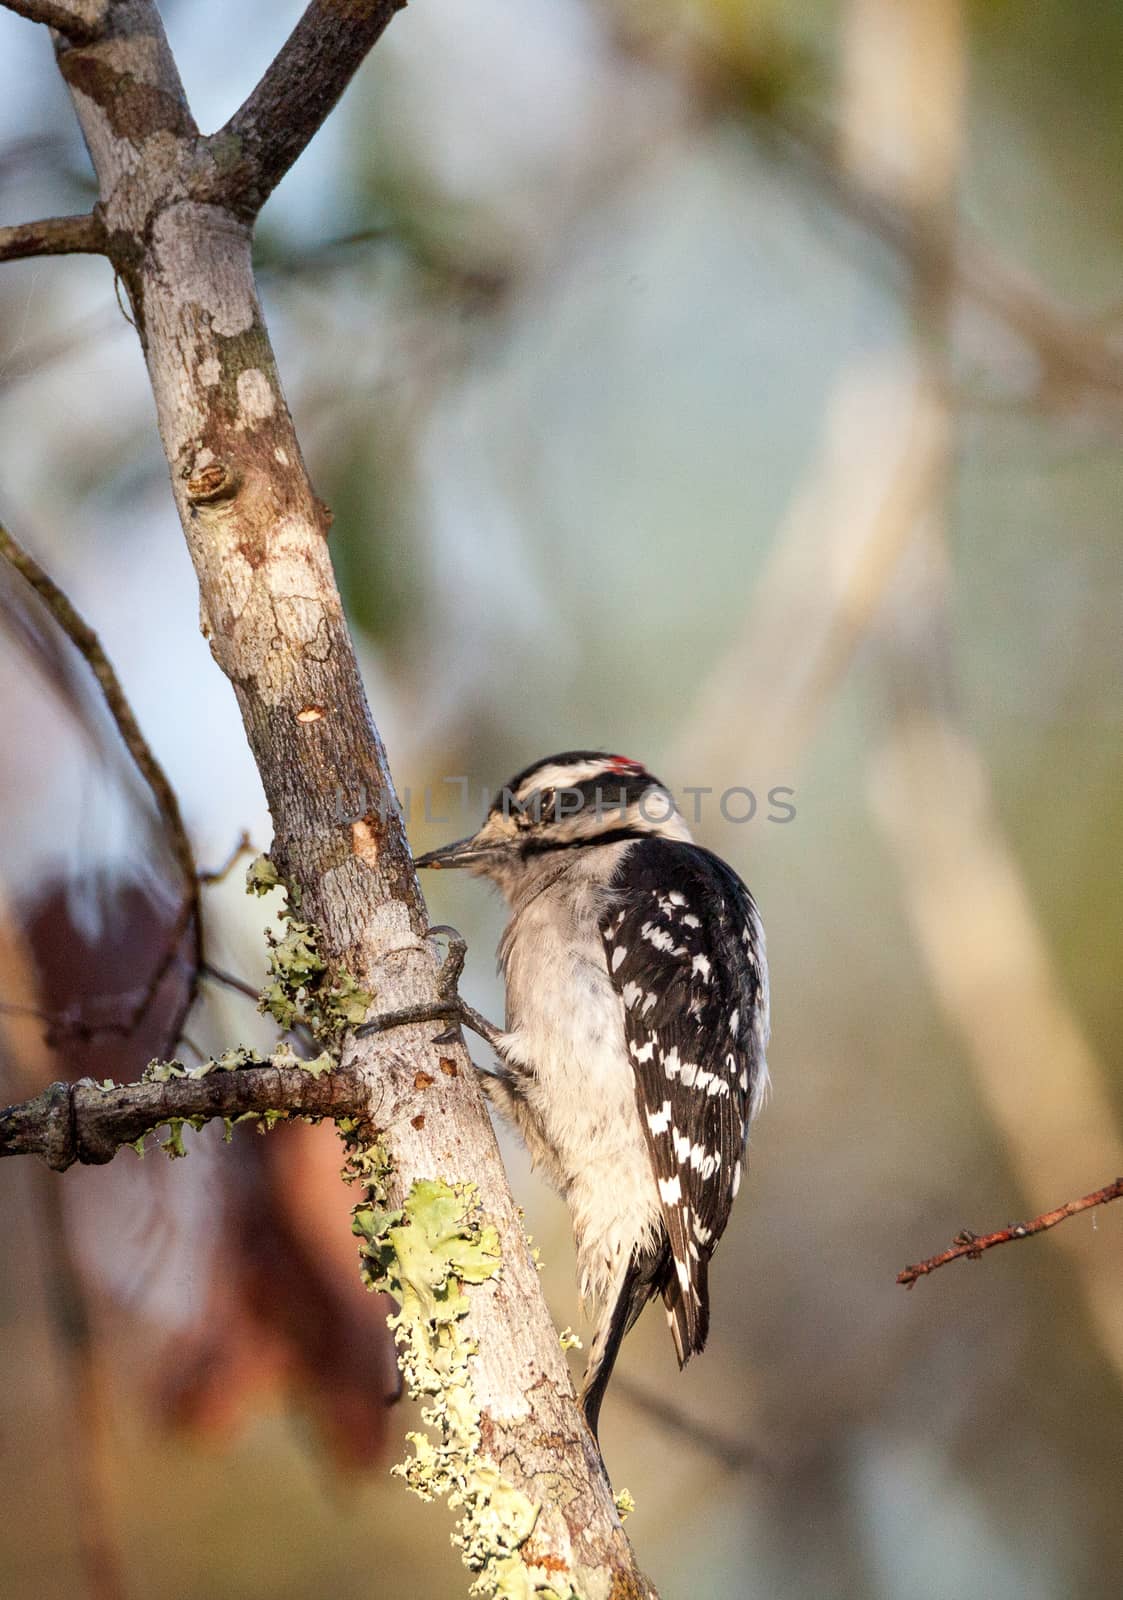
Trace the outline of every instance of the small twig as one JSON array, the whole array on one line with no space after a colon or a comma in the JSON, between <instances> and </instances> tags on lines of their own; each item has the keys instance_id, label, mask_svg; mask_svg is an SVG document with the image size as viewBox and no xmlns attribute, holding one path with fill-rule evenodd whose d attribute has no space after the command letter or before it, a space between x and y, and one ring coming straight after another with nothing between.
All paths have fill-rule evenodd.
<instances>
[{"instance_id":1,"label":"small twig","mask_svg":"<svg viewBox=\"0 0 1123 1600\"><path fill-rule=\"evenodd\" d=\"M239 860L246 855L254 853L254 848L248 832L243 830L236 844L220 867L216 869L201 870L198 874L199 883L208 886L219 884L227 878Z\"/></svg>"},{"instance_id":2,"label":"small twig","mask_svg":"<svg viewBox=\"0 0 1123 1600\"><path fill-rule=\"evenodd\" d=\"M192 848L173 787L142 732L115 671L95 631L83 619L59 586L0 522L0 555L28 582L89 665L124 744L153 797L172 854L184 883L184 898L164 951L125 1032L132 1032L145 1015L176 956L181 938L190 925L193 936L192 960L184 997L174 1022L169 1049L173 1047L197 994L199 970L204 960L204 940L198 875Z\"/></svg>"},{"instance_id":3,"label":"small twig","mask_svg":"<svg viewBox=\"0 0 1123 1600\"><path fill-rule=\"evenodd\" d=\"M5 8L27 19L54 29L76 43L89 43L99 35L108 6L108 0L0 0Z\"/></svg>"},{"instance_id":4,"label":"small twig","mask_svg":"<svg viewBox=\"0 0 1123 1600\"><path fill-rule=\"evenodd\" d=\"M52 255L105 253L105 230L100 218L91 213L79 215L55 217L0 228L0 262Z\"/></svg>"},{"instance_id":5,"label":"small twig","mask_svg":"<svg viewBox=\"0 0 1123 1600\"><path fill-rule=\"evenodd\" d=\"M255 217L276 185L298 158L340 98L365 57L405 0L353 0L342 6L335 0L313 0L245 103L207 143L223 156L219 198L248 218Z\"/></svg>"},{"instance_id":6,"label":"small twig","mask_svg":"<svg viewBox=\"0 0 1123 1600\"><path fill-rule=\"evenodd\" d=\"M1113 1182L1079 1199L1070 1201L1027 1222L1012 1223L1002 1229L987 1235L976 1235L966 1229L957 1235L950 1248L915 1265L907 1267L897 1275L896 1282L910 1289L922 1277L958 1258L978 1259L983 1252L999 1245L1030 1237L1048 1230L1071 1216L1123 1197L1123 1176Z\"/></svg>"},{"instance_id":7,"label":"small twig","mask_svg":"<svg viewBox=\"0 0 1123 1600\"><path fill-rule=\"evenodd\" d=\"M218 984L240 994L256 1003L260 1000L261 991L245 980L217 966L213 962L207 961L200 967L200 976L204 979L209 979Z\"/></svg>"}]
</instances>

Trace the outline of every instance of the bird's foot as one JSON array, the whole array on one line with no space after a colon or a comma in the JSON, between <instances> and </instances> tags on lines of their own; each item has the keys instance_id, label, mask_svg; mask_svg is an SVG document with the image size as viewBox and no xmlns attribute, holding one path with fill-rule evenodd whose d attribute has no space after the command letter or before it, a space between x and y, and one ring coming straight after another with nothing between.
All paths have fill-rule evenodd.
<instances>
[{"instance_id":1,"label":"bird's foot","mask_svg":"<svg viewBox=\"0 0 1123 1600\"><path fill-rule=\"evenodd\" d=\"M356 1037L366 1037L408 1024L429 1021L446 1021L449 1025L431 1041L438 1044L455 1042L461 1024L477 1033L496 1050L503 1033L461 998L457 986L464 967L467 943L456 929L447 925L439 925L429 929L425 937L444 936L448 942L447 954L437 974L437 1000L385 1013L362 1024L356 1031ZM504 1076L500 1070L495 1069L491 1075Z\"/></svg>"},{"instance_id":2,"label":"bird's foot","mask_svg":"<svg viewBox=\"0 0 1123 1600\"><path fill-rule=\"evenodd\" d=\"M458 1029L462 1025L476 1033L498 1053L503 1032L459 996L457 985L463 969L466 953L466 942L456 929L448 925L438 925L428 930L427 938L442 934L448 941L448 951L437 977L438 991L452 1006L454 1020L446 1030L433 1041L437 1043L453 1042ZM507 1075L500 1067L481 1067L475 1063L478 1071L486 1075L501 1078Z\"/></svg>"}]
</instances>

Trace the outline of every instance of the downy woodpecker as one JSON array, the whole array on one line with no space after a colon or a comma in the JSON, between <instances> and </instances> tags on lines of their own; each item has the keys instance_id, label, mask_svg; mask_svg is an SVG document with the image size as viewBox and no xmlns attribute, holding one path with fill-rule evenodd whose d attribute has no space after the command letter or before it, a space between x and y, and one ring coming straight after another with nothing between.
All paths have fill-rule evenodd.
<instances>
[{"instance_id":1,"label":"downy woodpecker","mask_svg":"<svg viewBox=\"0 0 1123 1600\"><path fill-rule=\"evenodd\" d=\"M748 1129L766 1091L769 1000L764 936L753 899L735 871L695 843L666 789L639 762L591 751L572 751L546 758L516 775L497 795L478 833L418 858L418 867L463 867L498 884L512 911L497 954L506 985L506 1027L492 1037L501 1065L484 1081L491 1100L521 1131L532 1157L567 1200L575 1231L580 1291L596 1320L581 1401L595 1437L601 1401L622 1339L656 1293L663 1298L680 1366L705 1344L709 1318L707 1269L740 1183Z\"/></svg>"}]
</instances>

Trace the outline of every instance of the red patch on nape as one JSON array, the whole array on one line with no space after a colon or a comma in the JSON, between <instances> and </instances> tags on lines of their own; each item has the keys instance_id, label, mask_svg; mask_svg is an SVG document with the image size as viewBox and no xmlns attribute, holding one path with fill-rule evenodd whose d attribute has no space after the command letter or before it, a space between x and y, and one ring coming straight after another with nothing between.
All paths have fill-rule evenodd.
<instances>
[{"instance_id":1,"label":"red patch on nape","mask_svg":"<svg viewBox=\"0 0 1123 1600\"><path fill-rule=\"evenodd\" d=\"M607 758L607 765L610 771L624 775L639 775L645 770L642 763L633 760L619 755L614 755Z\"/></svg>"}]
</instances>

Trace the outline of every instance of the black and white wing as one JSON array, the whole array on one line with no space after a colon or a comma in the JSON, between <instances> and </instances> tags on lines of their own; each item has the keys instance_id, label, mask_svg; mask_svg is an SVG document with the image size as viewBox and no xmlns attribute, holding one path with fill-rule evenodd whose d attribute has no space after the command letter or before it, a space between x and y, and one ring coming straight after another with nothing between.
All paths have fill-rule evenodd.
<instances>
[{"instance_id":1,"label":"black and white wing","mask_svg":"<svg viewBox=\"0 0 1123 1600\"><path fill-rule=\"evenodd\" d=\"M613 881L613 898L600 923L609 972L624 1003L627 1043L634 1071L637 1101L657 1181L671 1258L661 1287L681 1365L703 1347L708 1329L707 1263L725 1227L740 1182L749 1125L767 1082L768 984L763 932L752 897L736 873L717 856L694 845L652 837L629 849Z\"/></svg>"}]
</instances>

